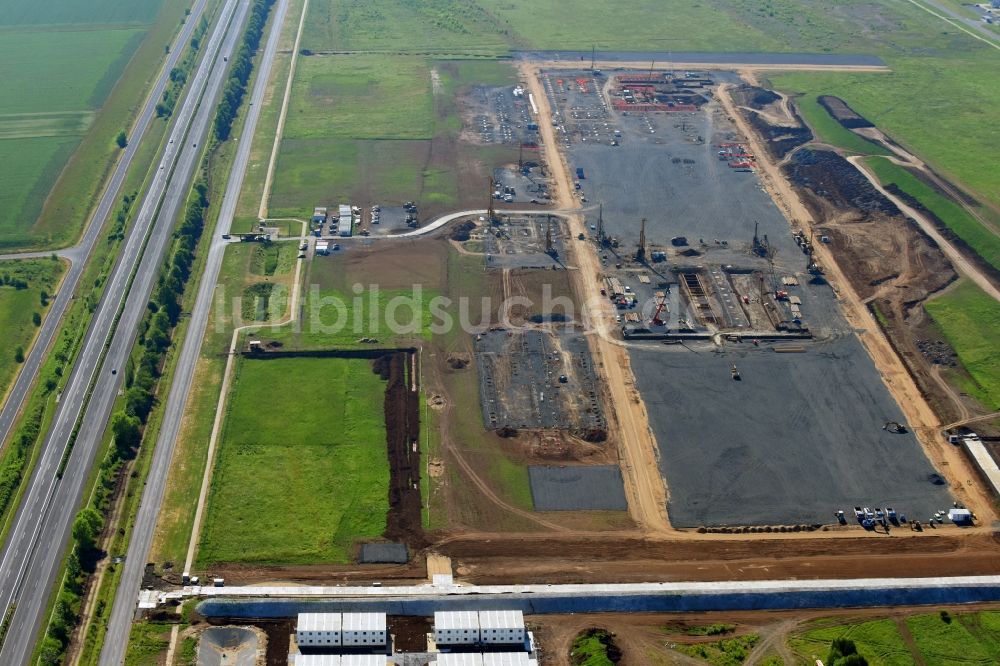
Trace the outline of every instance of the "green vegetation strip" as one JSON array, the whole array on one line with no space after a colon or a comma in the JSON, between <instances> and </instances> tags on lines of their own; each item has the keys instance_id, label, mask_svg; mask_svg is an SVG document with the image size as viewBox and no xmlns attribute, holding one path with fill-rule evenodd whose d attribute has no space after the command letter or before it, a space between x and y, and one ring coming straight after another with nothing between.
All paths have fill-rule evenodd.
<instances>
[{"instance_id":1,"label":"green vegetation strip","mask_svg":"<svg viewBox=\"0 0 1000 666\"><path fill-rule=\"evenodd\" d=\"M963 390L972 395L984 405L991 409L1000 409L1000 336L996 335L1000 328L1000 304L972 282L962 282L943 294L925 303L925 308L958 355L971 380L957 378Z\"/></svg>"},{"instance_id":2,"label":"green vegetation strip","mask_svg":"<svg viewBox=\"0 0 1000 666\"><path fill-rule=\"evenodd\" d=\"M577 636L572 645L572 651L570 656L573 666L613 666L620 658L620 653L614 644L612 635L604 629L592 628Z\"/></svg>"},{"instance_id":3,"label":"green vegetation strip","mask_svg":"<svg viewBox=\"0 0 1000 666\"><path fill-rule=\"evenodd\" d=\"M946 195L932 187L909 171L888 160L870 157L866 162L881 183L890 190L897 189L903 193L905 199L928 212L954 233L988 263L1000 271L1000 232L986 227L965 209Z\"/></svg>"}]
</instances>

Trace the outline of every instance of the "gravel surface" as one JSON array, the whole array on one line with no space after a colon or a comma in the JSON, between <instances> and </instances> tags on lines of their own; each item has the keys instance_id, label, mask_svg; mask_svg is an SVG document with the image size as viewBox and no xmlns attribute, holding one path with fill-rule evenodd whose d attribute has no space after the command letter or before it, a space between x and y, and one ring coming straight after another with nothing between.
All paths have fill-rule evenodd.
<instances>
[{"instance_id":1,"label":"gravel surface","mask_svg":"<svg viewBox=\"0 0 1000 666\"><path fill-rule=\"evenodd\" d=\"M617 510L622 512L628 509L620 468L614 464L604 466L532 466L528 468L531 489L535 511Z\"/></svg>"}]
</instances>

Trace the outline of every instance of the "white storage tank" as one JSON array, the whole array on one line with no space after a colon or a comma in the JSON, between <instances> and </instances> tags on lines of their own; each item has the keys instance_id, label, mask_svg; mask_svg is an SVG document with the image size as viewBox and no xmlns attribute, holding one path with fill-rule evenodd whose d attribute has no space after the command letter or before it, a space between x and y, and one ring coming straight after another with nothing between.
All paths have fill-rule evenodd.
<instances>
[{"instance_id":1,"label":"white storage tank","mask_svg":"<svg viewBox=\"0 0 1000 666\"><path fill-rule=\"evenodd\" d=\"M475 611L437 611L434 615L434 642L440 645L465 645L480 643L480 626L479 613Z\"/></svg>"},{"instance_id":2,"label":"white storage tank","mask_svg":"<svg viewBox=\"0 0 1000 666\"><path fill-rule=\"evenodd\" d=\"M296 642L301 647L313 647L340 646L343 642L342 617L341 613L299 613L296 628Z\"/></svg>"}]
</instances>

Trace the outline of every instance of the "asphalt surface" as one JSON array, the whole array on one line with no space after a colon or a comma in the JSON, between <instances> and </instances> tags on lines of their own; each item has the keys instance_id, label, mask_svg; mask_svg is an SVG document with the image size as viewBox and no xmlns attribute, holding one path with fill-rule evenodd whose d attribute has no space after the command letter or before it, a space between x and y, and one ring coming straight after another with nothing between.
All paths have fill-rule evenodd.
<instances>
[{"instance_id":1,"label":"asphalt surface","mask_svg":"<svg viewBox=\"0 0 1000 666\"><path fill-rule=\"evenodd\" d=\"M204 58L190 82L159 167L149 187L87 331L81 351L62 396L30 483L12 524L0 564L0 609L5 614L16 603L0 655L0 664L27 664L39 631L44 627L46 603L59 574L64 550L84 488L121 383L122 373L117 372L126 362L171 236L173 223L184 202L200 160L201 146L214 116L215 100L225 81L226 65L221 56L232 52L239 36L249 3L228 0L204 48ZM76 439L63 476L57 476L61 458L79 419ZM89 403L86 395L93 382Z\"/></svg>"},{"instance_id":2,"label":"asphalt surface","mask_svg":"<svg viewBox=\"0 0 1000 666\"><path fill-rule=\"evenodd\" d=\"M35 341L0 412L0 445L6 441L27 397L52 342L61 328L63 317L76 292L88 258L101 234L105 223L120 201L122 184L149 126L155 119L155 109L169 80L169 74L182 54L198 22L207 0L197 0L191 8L191 13L171 48L158 77L129 135L129 143L123 152L78 244L72 248L56 252L71 261L71 266L64 277L58 293L53 299L50 310L43 321ZM50 256L51 252L0 254L0 260Z\"/></svg>"},{"instance_id":3,"label":"asphalt surface","mask_svg":"<svg viewBox=\"0 0 1000 666\"><path fill-rule=\"evenodd\" d=\"M146 560L153 536L178 435L210 313L218 277L227 243L221 236L229 231L235 212L247 167L254 134L259 117L264 95L280 37L280 31L288 6L288 0L278 0L273 9L272 28L266 42L250 96L247 116L242 133L244 140L239 142L214 232L205 240L210 242L206 263L188 328L174 371L174 379L167 400L160 432L157 440L150 471L135 522L120 581L108 623L100 663L104 666L116 666L123 661Z\"/></svg>"}]
</instances>

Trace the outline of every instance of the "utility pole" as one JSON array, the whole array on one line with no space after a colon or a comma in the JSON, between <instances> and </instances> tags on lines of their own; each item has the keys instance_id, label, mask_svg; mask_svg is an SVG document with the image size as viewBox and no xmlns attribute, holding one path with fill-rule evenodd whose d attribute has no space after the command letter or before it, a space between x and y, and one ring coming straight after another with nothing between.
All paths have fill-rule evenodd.
<instances>
[{"instance_id":1,"label":"utility pole","mask_svg":"<svg viewBox=\"0 0 1000 666\"><path fill-rule=\"evenodd\" d=\"M496 221L496 217L493 194L495 183L491 176L488 180L488 197L487 218L488 224L492 224Z\"/></svg>"},{"instance_id":2,"label":"utility pole","mask_svg":"<svg viewBox=\"0 0 1000 666\"><path fill-rule=\"evenodd\" d=\"M519 151L518 168L519 172L523 170L523 146L524 146L523 142L519 142Z\"/></svg>"},{"instance_id":3,"label":"utility pole","mask_svg":"<svg viewBox=\"0 0 1000 666\"><path fill-rule=\"evenodd\" d=\"M645 231L647 218L642 218L640 232L638 248L635 257L637 262L644 263L646 259L646 238Z\"/></svg>"},{"instance_id":4,"label":"utility pole","mask_svg":"<svg viewBox=\"0 0 1000 666\"><path fill-rule=\"evenodd\" d=\"M590 70L593 72L595 68L596 50L596 44L592 46L592 54Z\"/></svg>"}]
</instances>

